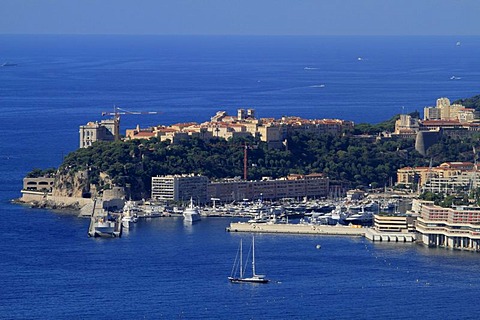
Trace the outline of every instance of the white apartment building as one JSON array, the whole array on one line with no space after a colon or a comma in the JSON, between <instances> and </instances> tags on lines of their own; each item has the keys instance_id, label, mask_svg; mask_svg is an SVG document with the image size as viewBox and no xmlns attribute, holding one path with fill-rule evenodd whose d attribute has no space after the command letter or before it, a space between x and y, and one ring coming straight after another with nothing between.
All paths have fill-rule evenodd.
<instances>
[{"instance_id":1,"label":"white apartment building","mask_svg":"<svg viewBox=\"0 0 480 320\"><path fill-rule=\"evenodd\" d=\"M186 202L191 198L198 204L203 204L207 202L207 190L208 178L200 175L189 174L187 175L172 175L152 177L151 196L152 200L166 202L179 201Z\"/></svg>"}]
</instances>

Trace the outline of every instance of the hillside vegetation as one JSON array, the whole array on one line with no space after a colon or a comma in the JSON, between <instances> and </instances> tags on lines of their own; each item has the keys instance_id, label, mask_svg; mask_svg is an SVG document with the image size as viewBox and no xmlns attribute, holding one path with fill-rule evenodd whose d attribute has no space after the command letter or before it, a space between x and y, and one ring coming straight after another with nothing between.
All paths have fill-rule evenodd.
<instances>
[{"instance_id":1,"label":"hillside vegetation","mask_svg":"<svg viewBox=\"0 0 480 320\"><path fill-rule=\"evenodd\" d=\"M453 102L455 104L460 104L466 107L467 108L472 108L478 111L480 111L480 95L475 95L477 96L469 97L471 98L460 99Z\"/></svg>"},{"instance_id":2,"label":"hillside vegetation","mask_svg":"<svg viewBox=\"0 0 480 320\"><path fill-rule=\"evenodd\" d=\"M407 166L428 166L431 158L434 165L447 161L473 161L472 147L479 140L475 138L453 138L445 137L428 150L427 156L423 157L415 151L413 139L379 139L375 136L356 135L367 132L379 132L392 123L392 119L387 122L376 125L360 125L354 129L357 134L347 133L341 136L304 134L298 133L291 136L282 150L269 149L266 143L251 138L227 141L216 137L208 141L193 138L177 144L161 142L156 139L94 143L92 147L79 149L66 156L58 171L58 175L71 176L80 171L88 172L87 182L96 186L97 190L108 189L113 185L129 187L134 198L148 198L150 194L151 177L158 175L194 173L204 175L212 179L232 177L243 177L244 148L247 144L248 160L248 179L259 179L265 176L276 178L292 174L324 173L332 180L349 183L351 187L360 187L364 186L381 187L396 179L396 169Z\"/></svg>"}]
</instances>

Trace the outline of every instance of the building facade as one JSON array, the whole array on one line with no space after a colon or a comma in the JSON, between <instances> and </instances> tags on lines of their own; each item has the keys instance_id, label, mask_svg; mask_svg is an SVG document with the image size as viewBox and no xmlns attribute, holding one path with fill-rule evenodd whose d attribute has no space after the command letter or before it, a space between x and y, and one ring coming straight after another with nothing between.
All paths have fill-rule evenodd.
<instances>
[{"instance_id":1,"label":"building facade","mask_svg":"<svg viewBox=\"0 0 480 320\"><path fill-rule=\"evenodd\" d=\"M418 186L425 191L440 192L448 191L449 193L459 188L464 188L470 186L477 187L480 177L473 163L469 162L446 162L434 167L405 167L397 170L397 185L403 185L407 188L414 188Z\"/></svg>"},{"instance_id":2,"label":"building facade","mask_svg":"<svg viewBox=\"0 0 480 320\"><path fill-rule=\"evenodd\" d=\"M435 246L453 249L460 249L465 250L480 251L480 207L467 207L445 208L429 203L425 203L421 206L421 210L416 222L416 230L418 234L417 239L427 246Z\"/></svg>"},{"instance_id":3,"label":"building facade","mask_svg":"<svg viewBox=\"0 0 480 320\"><path fill-rule=\"evenodd\" d=\"M23 181L23 190L33 191L46 192L51 193L53 188L54 182L54 178L48 177L38 177L36 178L24 178Z\"/></svg>"},{"instance_id":4,"label":"building facade","mask_svg":"<svg viewBox=\"0 0 480 320\"><path fill-rule=\"evenodd\" d=\"M308 175L291 175L285 178L277 179L264 178L258 181L248 181L229 179L208 183L208 197L220 199L219 201L227 202L228 201L239 201L245 199L254 200L258 199L273 200L285 198L314 198L327 197L329 190L329 179L321 174L312 174Z\"/></svg>"},{"instance_id":5,"label":"building facade","mask_svg":"<svg viewBox=\"0 0 480 320\"><path fill-rule=\"evenodd\" d=\"M208 178L204 176L191 174L187 175L172 175L152 177L151 196L152 200L164 202L186 202L191 198L198 204L205 204L207 201L207 190Z\"/></svg>"},{"instance_id":6,"label":"building facade","mask_svg":"<svg viewBox=\"0 0 480 320\"><path fill-rule=\"evenodd\" d=\"M80 148L86 148L90 146L97 141L114 141L119 140L119 119L109 119L107 120L103 120L100 122L90 122L85 125L80 126L79 131L80 144Z\"/></svg>"}]
</instances>

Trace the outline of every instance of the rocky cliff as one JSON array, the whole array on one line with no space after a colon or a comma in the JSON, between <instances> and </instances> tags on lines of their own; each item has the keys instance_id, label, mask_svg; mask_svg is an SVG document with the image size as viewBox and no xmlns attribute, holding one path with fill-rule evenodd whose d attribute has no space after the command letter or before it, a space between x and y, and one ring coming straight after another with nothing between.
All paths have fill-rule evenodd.
<instances>
[{"instance_id":1,"label":"rocky cliff","mask_svg":"<svg viewBox=\"0 0 480 320\"><path fill-rule=\"evenodd\" d=\"M90 195L90 189L88 175L88 171L82 171L74 172L63 170L64 171L58 170L56 175L52 192L53 196L68 197L74 197L81 198Z\"/></svg>"}]
</instances>

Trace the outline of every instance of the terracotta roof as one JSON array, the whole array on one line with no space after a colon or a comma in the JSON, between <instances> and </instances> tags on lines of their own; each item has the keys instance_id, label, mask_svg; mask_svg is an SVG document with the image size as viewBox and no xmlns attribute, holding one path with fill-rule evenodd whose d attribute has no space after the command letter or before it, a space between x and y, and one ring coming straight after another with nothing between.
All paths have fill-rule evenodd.
<instances>
[{"instance_id":1,"label":"terracotta roof","mask_svg":"<svg viewBox=\"0 0 480 320\"><path fill-rule=\"evenodd\" d=\"M173 126L180 127L187 127L195 125L197 125L197 123L195 122L187 122L185 123L179 123L171 125L173 128Z\"/></svg>"},{"instance_id":2,"label":"terracotta roof","mask_svg":"<svg viewBox=\"0 0 480 320\"><path fill-rule=\"evenodd\" d=\"M460 125L460 122L457 120L425 120L421 123L424 125L439 125L437 126L444 125Z\"/></svg>"},{"instance_id":3,"label":"terracotta roof","mask_svg":"<svg viewBox=\"0 0 480 320\"><path fill-rule=\"evenodd\" d=\"M141 131L137 133L133 136L136 137L151 137L155 136L155 133L153 132Z\"/></svg>"},{"instance_id":4,"label":"terracotta roof","mask_svg":"<svg viewBox=\"0 0 480 320\"><path fill-rule=\"evenodd\" d=\"M155 131L160 132L165 132L163 133L170 132L177 132L178 130L170 128L157 128L157 130Z\"/></svg>"}]
</instances>

